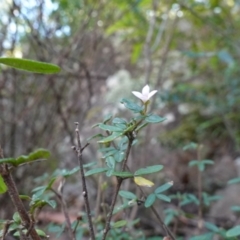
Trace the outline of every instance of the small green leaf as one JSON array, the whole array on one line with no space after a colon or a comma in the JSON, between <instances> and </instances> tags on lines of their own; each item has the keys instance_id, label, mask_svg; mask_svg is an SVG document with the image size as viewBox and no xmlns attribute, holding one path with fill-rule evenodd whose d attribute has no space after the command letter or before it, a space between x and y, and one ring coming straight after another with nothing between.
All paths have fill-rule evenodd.
<instances>
[{"instance_id":1,"label":"small green leaf","mask_svg":"<svg viewBox=\"0 0 240 240\"><path fill-rule=\"evenodd\" d=\"M0 176L0 194L5 193L7 191L7 187L1 175Z\"/></svg>"},{"instance_id":2,"label":"small green leaf","mask_svg":"<svg viewBox=\"0 0 240 240\"><path fill-rule=\"evenodd\" d=\"M114 171L114 169L108 169L106 173L107 178L108 177L112 176L112 175Z\"/></svg>"},{"instance_id":3,"label":"small green leaf","mask_svg":"<svg viewBox=\"0 0 240 240\"><path fill-rule=\"evenodd\" d=\"M106 158L106 162L107 166L111 169L114 169L115 167L115 159L111 156L110 156Z\"/></svg>"},{"instance_id":4,"label":"small green leaf","mask_svg":"<svg viewBox=\"0 0 240 240\"><path fill-rule=\"evenodd\" d=\"M49 74L58 73L60 70L60 68L56 65L43 62L35 61L27 59L15 58L0 58L0 63L11 67L27 71L38 73Z\"/></svg>"},{"instance_id":5,"label":"small green leaf","mask_svg":"<svg viewBox=\"0 0 240 240\"><path fill-rule=\"evenodd\" d=\"M19 213L17 212L15 212L13 216L13 218L14 222L19 224L20 222L21 224L21 219Z\"/></svg>"},{"instance_id":6,"label":"small green leaf","mask_svg":"<svg viewBox=\"0 0 240 240\"><path fill-rule=\"evenodd\" d=\"M103 130L113 132L122 132L122 129L118 127L109 125L101 124L99 124L99 128L101 128Z\"/></svg>"},{"instance_id":7,"label":"small green leaf","mask_svg":"<svg viewBox=\"0 0 240 240\"><path fill-rule=\"evenodd\" d=\"M171 202L171 198L168 197L168 196L161 194L156 194L156 197L161 200L168 202Z\"/></svg>"},{"instance_id":8,"label":"small green leaf","mask_svg":"<svg viewBox=\"0 0 240 240\"><path fill-rule=\"evenodd\" d=\"M114 118L112 122L114 124L125 124L123 125L127 124L127 121L125 119L121 118Z\"/></svg>"},{"instance_id":9,"label":"small green leaf","mask_svg":"<svg viewBox=\"0 0 240 240\"><path fill-rule=\"evenodd\" d=\"M236 212L240 212L240 206L233 206L232 205L231 210Z\"/></svg>"},{"instance_id":10,"label":"small green leaf","mask_svg":"<svg viewBox=\"0 0 240 240\"><path fill-rule=\"evenodd\" d=\"M118 151L114 154L114 158L115 158L117 162L122 162L122 161L125 157L125 153L122 151Z\"/></svg>"},{"instance_id":11,"label":"small green leaf","mask_svg":"<svg viewBox=\"0 0 240 240\"><path fill-rule=\"evenodd\" d=\"M148 166L148 167L137 170L134 174L134 176L137 176L144 175L157 172L163 169L163 165L155 165L153 166Z\"/></svg>"},{"instance_id":12,"label":"small green leaf","mask_svg":"<svg viewBox=\"0 0 240 240\"><path fill-rule=\"evenodd\" d=\"M166 183L163 185L159 187L155 190L155 194L157 194L161 193L165 191L171 187L173 186L173 182L172 181L167 183Z\"/></svg>"},{"instance_id":13,"label":"small green leaf","mask_svg":"<svg viewBox=\"0 0 240 240\"><path fill-rule=\"evenodd\" d=\"M152 206L156 199L156 195L152 193L153 194L148 195L147 200L146 198L145 204L144 204L147 209L148 207Z\"/></svg>"},{"instance_id":14,"label":"small green leaf","mask_svg":"<svg viewBox=\"0 0 240 240\"><path fill-rule=\"evenodd\" d=\"M218 233L220 232L220 229L214 224L209 222L205 222L204 224L207 229L213 232Z\"/></svg>"},{"instance_id":15,"label":"small green leaf","mask_svg":"<svg viewBox=\"0 0 240 240\"><path fill-rule=\"evenodd\" d=\"M86 177L89 176L100 173L105 172L109 169L107 168L94 168L96 169L92 169L86 172L85 175Z\"/></svg>"},{"instance_id":16,"label":"small green leaf","mask_svg":"<svg viewBox=\"0 0 240 240\"><path fill-rule=\"evenodd\" d=\"M188 240L212 240L214 236L214 233L207 233L197 236L192 237Z\"/></svg>"},{"instance_id":17,"label":"small green leaf","mask_svg":"<svg viewBox=\"0 0 240 240\"><path fill-rule=\"evenodd\" d=\"M74 174L79 171L80 168L78 167L76 167L71 170L64 169L61 171L61 175L65 177L68 177Z\"/></svg>"},{"instance_id":18,"label":"small green leaf","mask_svg":"<svg viewBox=\"0 0 240 240\"><path fill-rule=\"evenodd\" d=\"M23 155L17 158L16 159L14 162L11 162L12 165L17 166L21 164L23 164L35 161L41 159L45 159L49 157L50 156L50 152L44 149L37 149L37 150L33 152L26 156L27 155Z\"/></svg>"},{"instance_id":19,"label":"small green leaf","mask_svg":"<svg viewBox=\"0 0 240 240\"><path fill-rule=\"evenodd\" d=\"M27 195L19 195L20 199L24 200L31 201L31 198Z\"/></svg>"},{"instance_id":20,"label":"small green leaf","mask_svg":"<svg viewBox=\"0 0 240 240\"><path fill-rule=\"evenodd\" d=\"M97 138L101 138L105 137L101 134L96 134L92 136L88 138L87 137L87 142L89 142L93 139Z\"/></svg>"},{"instance_id":21,"label":"small green leaf","mask_svg":"<svg viewBox=\"0 0 240 240\"><path fill-rule=\"evenodd\" d=\"M112 135L109 136L100 140L100 141L97 142L99 143L106 143L110 142L114 140L123 134L121 133L123 132L113 132Z\"/></svg>"},{"instance_id":22,"label":"small green leaf","mask_svg":"<svg viewBox=\"0 0 240 240\"><path fill-rule=\"evenodd\" d=\"M198 146L199 145L193 142L192 142L188 144L183 147L183 149L184 151L193 149L197 149Z\"/></svg>"},{"instance_id":23,"label":"small green leaf","mask_svg":"<svg viewBox=\"0 0 240 240\"><path fill-rule=\"evenodd\" d=\"M128 223L127 222L126 220L121 220L116 222L115 222L112 227L113 228L119 228L124 226Z\"/></svg>"},{"instance_id":24,"label":"small green leaf","mask_svg":"<svg viewBox=\"0 0 240 240\"><path fill-rule=\"evenodd\" d=\"M51 200L45 200L46 203L50 206L55 209L57 205L56 202L57 201Z\"/></svg>"},{"instance_id":25,"label":"small green leaf","mask_svg":"<svg viewBox=\"0 0 240 240\"><path fill-rule=\"evenodd\" d=\"M131 199L137 199L137 196L131 192L122 190L120 192L119 190L119 195L123 197L124 198L133 200Z\"/></svg>"},{"instance_id":26,"label":"small green leaf","mask_svg":"<svg viewBox=\"0 0 240 240\"><path fill-rule=\"evenodd\" d=\"M240 181L240 177L232 179L227 182L228 184L232 184L239 183Z\"/></svg>"},{"instance_id":27,"label":"small green leaf","mask_svg":"<svg viewBox=\"0 0 240 240\"><path fill-rule=\"evenodd\" d=\"M134 176L132 173L128 172L115 172L115 170L112 174L113 176L117 176L123 178L130 178Z\"/></svg>"},{"instance_id":28,"label":"small green leaf","mask_svg":"<svg viewBox=\"0 0 240 240\"><path fill-rule=\"evenodd\" d=\"M140 105L136 104L130 100L126 99L122 99L121 101L122 105L123 103L125 107L129 109L135 113L139 113L143 111L144 109L144 107L142 106L138 106Z\"/></svg>"},{"instance_id":29,"label":"small green leaf","mask_svg":"<svg viewBox=\"0 0 240 240\"><path fill-rule=\"evenodd\" d=\"M109 114L105 116L103 122L105 125L110 119L111 121L112 116L113 115Z\"/></svg>"},{"instance_id":30,"label":"small green leaf","mask_svg":"<svg viewBox=\"0 0 240 240\"><path fill-rule=\"evenodd\" d=\"M152 114L152 115L149 116L145 118L145 121L149 123L158 123L162 122L166 120L166 118L163 118L157 115Z\"/></svg>"},{"instance_id":31,"label":"small green leaf","mask_svg":"<svg viewBox=\"0 0 240 240\"><path fill-rule=\"evenodd\" d=\"M240 236L240 225L236 226L228 230L226 234L227 237L233 237Z\"/></svg>"}]
</instances>

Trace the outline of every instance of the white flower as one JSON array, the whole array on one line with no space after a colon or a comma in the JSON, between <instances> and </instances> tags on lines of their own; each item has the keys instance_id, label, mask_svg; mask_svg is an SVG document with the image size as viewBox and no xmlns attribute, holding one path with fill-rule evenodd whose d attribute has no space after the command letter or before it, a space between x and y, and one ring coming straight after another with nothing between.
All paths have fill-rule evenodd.
<instances>
[{"instance_id":1,"label":"white flower","mask_svg":"<svg viewBox=\"0 0 240 240\"><path fill-rule=\"evenodd\" d=\"M143 103L146 103L156 92L157 94L157 90L154 90L150 92L150 89L148 85L147 84L144 88L143 86L142 93L134 91L131 92L137 97L143 101Z\"/></svg>"}]
</instances>

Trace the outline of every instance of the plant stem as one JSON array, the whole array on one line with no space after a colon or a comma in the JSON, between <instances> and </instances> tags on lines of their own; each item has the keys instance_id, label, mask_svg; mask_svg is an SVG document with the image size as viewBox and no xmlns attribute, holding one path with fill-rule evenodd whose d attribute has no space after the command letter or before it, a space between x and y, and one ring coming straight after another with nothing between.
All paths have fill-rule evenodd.
<instances>
[{"instance_id":1,"label":"plant stem","mask_svg":"<svg viewBox=\"0 0 240 240\"><path fill-rule=\"evenodd\" d=\"M113 212L116 202L119 190L120 190L121 185L123 181L123 178L117 177L117 185L115 191L110 208L109 214L108 214L105 227L103 231L103 235L102 240L105 240L110 229L111 217L112 219ZM128 143L127 151L126 152L126 156L122 164L122 169L120 170L124 171L127 166L128 157L129 157L132 145L134 138L133 133L131 132L129 132L127 136L129 140Z\"/></svg>"},{"instance_id":2,"label":"plant stem","mask_svg":"<svg viewBox=\"0 0 240 240\"><path fill-rule=\"evenodd\" d=\"M34 227L34 222L32 222L23 204L21 198L20 200L19 194L14 181L10 172L7 164L0 164L0 173L5 183L8 188L8 193L14 205L17 210L22 221L22 225L29 231L29 234L33 240L41 240ZM0 147L0 158L4 158L1 146Z\"/></svg>"},{"instance_id":3,"label":"plant stem","mask_svg":"<svg viewBox=\"0 0 240 240\"><path fill-rule=\"evenodd\" d=\"M58 192L51 188L50 190L56 195L59 200L59 201L61 205L62 211L64 215L66 222L68 233L69 237L73 240L76 240L76 238L73 230L71 226L71 223L67 209L66 203L63 197L63 187L62 187L60 195Z\"/></svg>"},{"instance_id":4,"label":"plant stem","mask_svg":"<svg viewBox=\"0 0 240 240\"><path fill-rule=\"evenodd\" d=\"M76 134L78 147L77 149L77 153L80 170L82 182L83 191L83 195L85 204L85 208L87 215L88 223L89 227L90 235L91 240L95 240L94 228L93 227L92 219L90 207L88 196L88 190L87 192L86 181L83 166L83 160L82 153L84 149L88 144L84 147L82 149L81 143L79 131L79 124L80 123L76 122L76 131L75 129Z\"/></svg>"}]
</instances>

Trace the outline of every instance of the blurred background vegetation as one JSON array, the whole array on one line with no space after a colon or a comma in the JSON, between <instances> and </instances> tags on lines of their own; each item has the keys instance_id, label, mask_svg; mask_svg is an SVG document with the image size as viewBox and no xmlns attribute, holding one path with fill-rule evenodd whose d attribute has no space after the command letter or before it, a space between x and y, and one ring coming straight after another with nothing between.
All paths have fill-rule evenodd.
<instances>
[{"instance_id":1,"label":"blurred background vegetation","mask_svg":"<svg viewBox=\"0 0 240 240\"><path fill-rule=\"evenodd\" d=\"M240 50L240 0L234 0L116 0L112 1L108 0L2 0L0 11L0 56L22 57L54 63L62 68L61 74L45 76L38 74L31 74L0 66L0 142L6 157L16 156L27 153L38 147L43 147L52 151L52 159L44 164L37 164L33 174L32 167L20 169L16 172L16 177L23 192L28 191L36 184L32 179L58 167L71 168L76 166L75 153L70 149L74 142L74 122L79 120L83 141L95 132L90 127L110 113L116 116L127 115L118 101L123 97L131 97L131 90L139 91L146 84L159 91L151 105L155 112L168 119L162 126L148 128L132 155L133 160L144 166L148 163L163 163L167 170L164 179L175 180L176 189L194 191L196 183L195 175L187 169L187 163L196 156L195 151L186 153L181 150L184 145L192 141L204 144L206 157L215 161L217 167L206 173L206 187L213 192L219 189L224 189L227 180L238 175L236 160L239 155L240 145L240 70L239 66ZM97 160L96 146L91 143L86 157L87 161ZM0 217L8 216L7 212L0 207ZM5 194L1 199L1 206L8 202ZM92 190L92 195L97 194Z\"/></svg>"}]
</instances>

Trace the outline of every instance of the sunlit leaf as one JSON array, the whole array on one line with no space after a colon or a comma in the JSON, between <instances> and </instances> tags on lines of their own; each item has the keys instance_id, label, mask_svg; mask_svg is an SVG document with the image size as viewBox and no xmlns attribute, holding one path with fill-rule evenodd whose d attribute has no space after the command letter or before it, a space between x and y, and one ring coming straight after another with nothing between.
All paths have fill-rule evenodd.
<instances>
[{"instance_id":1,"label":"sunlit leaf","mask_svg":"<svg viewBox=\"0 0 240 240\"><path fill-rule=\"evenodd\" d=\"M154 186L154 183L142 177L134 177L134 181L137 185L141 186L150 187Z\"/></svg>"},{"instance_id":2,"label":"sunlit leaf","mask_svg":"<svg viewBox=\"0 0 240 240\"><path fill-rule=\"evenodd\" d=\"M1 175L0 176L0 194L5 193L7 191L7 187Z\"/></svg>"},{"instance_id":3,"label":"sunlit leaf","mask_svg":"<svg viewBox=\"0 0 240 240\"><path fill-rule=\"evenodd\" d=\"M115 222L112 227L113 228L119 228L124 226L128 223L127 222L126 220L121 220L116 222Z\"/></svg>"},{"instance_id":4,"label":"sunlit leaf","mask_svg":"<svg viewBox=\"0 0 240 240\"><path fill-rule=\"evenodd\" d=\"M57 73L60 71L60 68L56 65L43 62L35 61L27 59L15 58L0 58L0 63L8 66L22 70L28 71L36 73L50 74Z\"/></svg>"}]
</instances>

